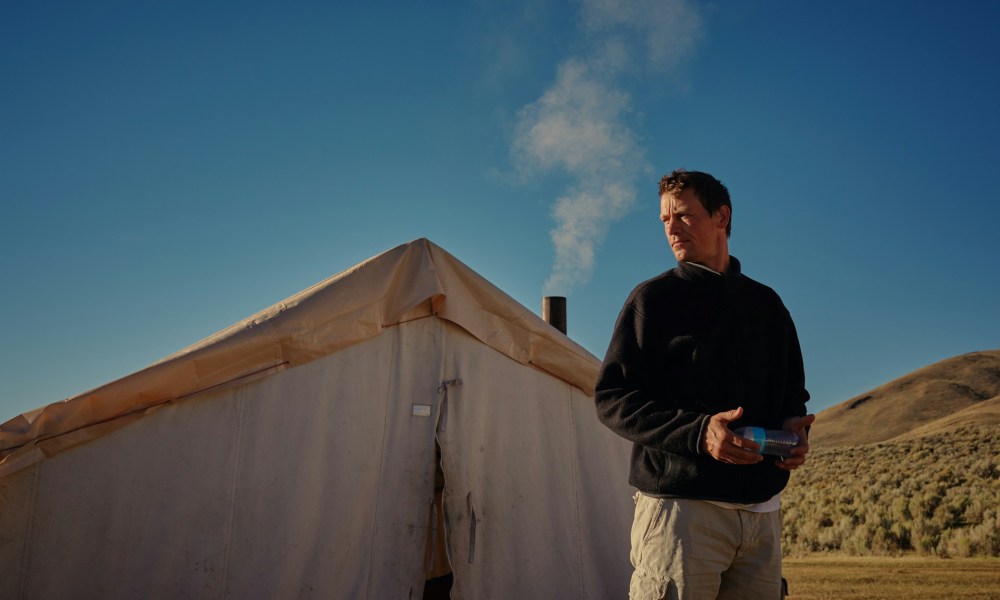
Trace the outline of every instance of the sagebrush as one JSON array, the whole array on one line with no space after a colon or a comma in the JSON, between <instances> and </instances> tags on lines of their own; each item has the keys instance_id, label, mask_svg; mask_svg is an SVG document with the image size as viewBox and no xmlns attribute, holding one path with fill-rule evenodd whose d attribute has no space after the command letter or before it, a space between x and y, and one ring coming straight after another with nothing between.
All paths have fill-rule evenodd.
<instances>
[{"instance_id":1,"label":"sagebrush","mask_svg":"<svg viewBox=\"0 0 1000 600\"><path fill-rule=\"evenodd\" d=\"M913 439L857 446L813 450L806 465L795 472L783 495L783 548L786 555L802 555L815 552L834 552L865 556L896 556L906 554L947 557L1000 556L1000 464L997 453L1000 443L1000 428L993 426L966 426L949 432Z\"/></svg>"}]
</instances>

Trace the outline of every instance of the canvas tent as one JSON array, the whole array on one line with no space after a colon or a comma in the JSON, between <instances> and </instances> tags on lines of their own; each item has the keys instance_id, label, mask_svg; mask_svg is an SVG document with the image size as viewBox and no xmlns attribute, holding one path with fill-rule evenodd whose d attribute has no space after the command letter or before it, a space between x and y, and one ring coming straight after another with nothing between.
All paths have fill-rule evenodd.
<instances>
[{"instance_id":1,"label":"canvas tent","mask_svg":"<svg viewBox=\"0 0 1000 600\"><path fill-rule=\"evenodd\" d=\"M629 445L598 424L591 401L598 360L427 239L417 240L379 255L145 369L74 398L19 416L0 426L0 598L420 598L433 555L443 547L454 576L452 598L610 598L627 590L631 492L625 482ZM442 529L434 524L435 471L444 475Z\"/></svg>"}]
</instances>

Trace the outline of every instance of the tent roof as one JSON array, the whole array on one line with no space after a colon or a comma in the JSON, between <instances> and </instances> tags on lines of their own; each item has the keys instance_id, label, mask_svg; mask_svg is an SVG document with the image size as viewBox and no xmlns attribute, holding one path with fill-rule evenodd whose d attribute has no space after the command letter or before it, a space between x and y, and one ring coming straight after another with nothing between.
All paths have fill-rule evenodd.
<instances>
[{"instance_id":1,"label":"tent roof","mask_svg":"<svg viewBox=\"0 0 1000 600\"><path fill-rule=\"evenodd\" d=\"M378 335L386 327L431 315L454 323L484 343L520 363L545 371L592 395L600 361L441 248L424 238L394 248L363 262L137 372L67 400L20 415L0 425L0 478L70 447L118 429L159 406L211 388L248 380L306 363Z\"/></svg>"}]
</instances>

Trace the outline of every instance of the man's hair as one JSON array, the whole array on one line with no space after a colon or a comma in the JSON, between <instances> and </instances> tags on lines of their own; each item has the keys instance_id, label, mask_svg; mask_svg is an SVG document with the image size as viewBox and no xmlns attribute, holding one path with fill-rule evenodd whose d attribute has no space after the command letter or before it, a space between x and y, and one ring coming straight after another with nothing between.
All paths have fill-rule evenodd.
<instances>
[{"instance_id":1,"label":"man's hair","mask_svg":"<svg viewBox=\"0 0 1000 600\"><path fill-rule=\"evenodd\" d=\"M732 206L728 190L723 183L708 173L697 171L688 171L684 169L678 169L667 175L663 176L659 185L660 196L667 194L674 196L678 195L687 189L691 189L699 199L708 213L712 215L724 205L730 208L730 218L726 228L726 237L730 237L732 218Z\"/></svg>"}]
</instances>

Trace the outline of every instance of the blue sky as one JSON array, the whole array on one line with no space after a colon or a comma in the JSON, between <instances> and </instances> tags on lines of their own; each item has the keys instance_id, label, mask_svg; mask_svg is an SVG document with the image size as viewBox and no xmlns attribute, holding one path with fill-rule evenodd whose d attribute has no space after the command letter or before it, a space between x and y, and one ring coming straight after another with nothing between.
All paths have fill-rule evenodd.
<instances>
[{"instance_id":1,"label":"blue sky","mask_svg":"<svg viewBox=\"0 0 1000 600\"><path fill-rule=\"evenodd\" d=\"M815 412L942 358L1000 346L998 238L1000 43L994 31L1000 9L988 2L680 2L675 0L479 1L443 3L372 2L346 8L330 2L5 2L0 5L0 314L0 421L130 373L358 262L416 237L430 238L537 313L543 292L569 296L569 334L600 358L620 307L633 285L674 265L658 219L657 180L679 166L712 172L728 185L734 201L732 249L748 274L778 290L797 323Z\"/></svg>"}]
</instances>

